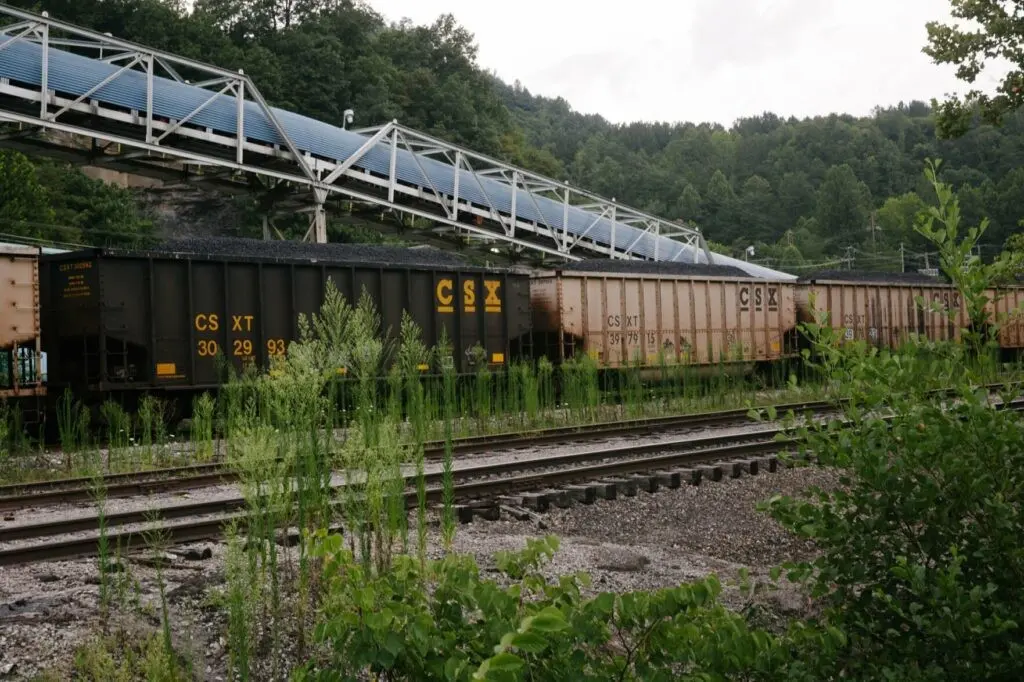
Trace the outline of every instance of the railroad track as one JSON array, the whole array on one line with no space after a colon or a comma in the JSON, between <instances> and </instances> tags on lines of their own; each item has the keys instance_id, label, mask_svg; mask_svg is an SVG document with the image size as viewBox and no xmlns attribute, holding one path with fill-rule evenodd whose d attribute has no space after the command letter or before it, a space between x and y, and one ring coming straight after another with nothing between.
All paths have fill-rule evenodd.
<instances>
[{"instance_id":1,"label":"railroad track","mask_svg":"<svg viewBox=\"0 0 1024 682\"><path fill-rule=\"evenodd\" d=\"M63 503L70 504L94 501L97 487L102 488L104 498L111 499L185 490L239 482L239 473L221 462L213 462L139 472L108 474L98 479L83 477L0 486L0 512ZM749 408L731 410L543 429L530 432L477 436L457 439L453 443L453 454L459 456L496 450L521 448L580 440L591 440L648 431L711 427L748 421ZM829 403L821 401L777 405L778 413L805 411L818 412L832 408ZM444 442L429 442L425 448L425 459L440 460L444 453Z\"/></svg>"},{"instance_id":2,"label":"railroad track","mask_svg":"<svg viewBox=\"0 0 1024 682\"><path fill-rule=\"evenodd\" d=\"M775 439L781 429L765 429L731 436L712 436L614 448L607 448L494 464L459 467L453 473L456 500L462 502L496 498L573 482L590 481L702 463L755 456L778 452L786 444ZM129 550L145 547L148 542L147 530L111 530L124 525L150 524L158 517L162 534L171 545L220 537L224 524L245 521L245 501L241 496L208 501L167 506L156 509L107 514L104 519L108 546ZM73 533L89 533L80 537L18 545L0 550L0 566L47 560L70 559L95 554L100 539L98 516L90 515L16 526L0 529L0 543L36 540ZM443 489L441 472L426 474L427 501L432 504L442 501ZM407 476L405 497L409 507L417 504L414 476ZM179 519L190 519L179 523L165 523Z\"/></svg>"},{"instance_id":3,"label":"railroad track","mask_svg":"<svg viewBox=\"0 0 1024 682\"><path fill-rule=\"evenodd\" d=\"M796 442L778 427L737 434L690 438L564 454L499 463L460 467L454 470L454 491L460 515L493 505L479 504L479 500L495 500L522 493L527 494L522 500L546 506L548 497L557 501L581 495L594 497L603 488L607 497L608 480L621 476L633 477L611 482L613 491L621 484L634 494L639 484L651 491L661 484L677 487L683 480L700 481L700 471L672 469L731 460L732 475L739 475L743 469L755 474L762 462L749 458L775 453ZM215 500L109 514L104 518L107 529L150 523L159 518L161 536L171 545L219 538L226 523L245 524L245 502L240 496ZM0 543L36 540L74 533L89 533L75 538L50 540L0 549L0 566L48 560L71 559L95 555L100 540L98 519L94 514L80 517L0 528ZM107 531L107 545L129 551L148 546L150 528ZM443 493L441 472L426 474L427 503L441 502ZM573 483L605 481L597 486L578 485L548 495L527 493ZM417 504L414 476L405 477L407 506ZM1024 400L1009 404L1010 409L1023 410ZM714 479L722 476L722 467L712 467ZM186 519L176 523L165 522Z\"/></svg>"},{"instance_id":4,"label":"railroad track","mask_svg":"<svg viewBox=\"0 0 1024 682\"><path fill-rule=\"evenodd\" d=\"M107 474L97 479L82 477L27 483L0 485L0 512L58 504L91 503L94 499L98 482L106 499L121 498L194 489L239 482L239 473L222 462L211 462L137 472ZM705 428L748 421L749 407L739 409L581 425L555 427L531 431L477 436L456 439L453 443L453 454L459 456L496 450L521 448L580 440L591 440L654 430L667 430L687 428ZM827 401L805 401L774 406L779 413L809 411L816 413L833 409L834 405ZM445 443L435 441L425 444L425 458L429 460L442 459ZM989 391L1002 388L1004 384L988 384Z\"/></svg>"}]
</instances>

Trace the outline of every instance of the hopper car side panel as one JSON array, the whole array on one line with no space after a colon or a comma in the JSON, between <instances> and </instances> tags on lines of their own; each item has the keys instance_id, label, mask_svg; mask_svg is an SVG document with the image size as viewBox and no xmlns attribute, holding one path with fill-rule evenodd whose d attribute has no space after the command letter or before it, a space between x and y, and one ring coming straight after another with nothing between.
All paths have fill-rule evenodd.
<instances>
[{"instance_id":1,"label":"hopper car side panel","mask_svg":"<svg viewBox=\"0 0 1024 682\"><path fill-rule=\"evenodd\" d=\"M999 332L999 346L1006 350L1018 350L1024 348L1024 287L1012 286L986 292L991 301L987 308L989 316L1001 325Z\"/></svg>"},{"instance_id":2,"label":"hopper car side panel","mask_svg":"<svg viewBox=\"0 0 1024 682\"><path fill-rule=\"evenodd\" d=\"M798 308L800 321L814 321L821 312L828 313L828 324L838 332L843 341L865 341L878 347L895 348L906 342L912 334L932 341L959 340L961 328L966 325L966 313L959 295L952 287L919 285L819 281L798 286ZM918 298L954 311L952 317L920 307Z\"/></svg>"},{"instance_id":3,"label":"hopper car side panel","mask_svg":"<svg viewBox=\"0 0 1024 682\"><path fill-rule=\"evenodd\" d=\"M458 371L473 372L482 362L493 366L507 363L511 341L529 333L527 277L503 272L398 266L351 265L214 258L180 258L172 256L95 250L48 257L46 288L53 307L50 320L60 320L47 347L55 356L53 383L99 391L160 388L214 389L223 381L226 362L238 372L251 365L266 366L272 357L284 353L289 342L299 339L298 315L319 312L326 282L331 279L352 306L365 290L381 316L381 332L397 337L404 309L410 313L428 347L435 345L444 329L451 341ZM71 298L61 293L69 286L68 272L84 271L82 291ZM475 357L473 347L483 347L484 358Z\"/></svg>"},{"instance_id":4,"label":"hopper car side panel","mask_svg":"<svg viewBox=\"0 0 1024 682\"><path fill-rule=\"evenodd\" d=\"M4 285L0 297L0 375L0 398L16 398L42 395L44 391L41 370L39 267L38 248L3 244L0 248L0 280Z\"/></svg>"},{"instance_id":5,"label":"hopper car side panel","mask_svg":"<svg viewBox=\"0 0 1024 682\"><path fill-rule=\"evenodd\" d=\"M534 333L546 339L559 339L547 347L547 354L566 359L585 352L603 367L612 368L635 364L658 365L663 357L667 363L714 364L724 361L771 361L787 355L787 341L795 326L794 285L788 283L724 278L714 279L674 276L560 272L535 276L531 282L531 300L533 307Z\"/></svg>"}]
</instances>

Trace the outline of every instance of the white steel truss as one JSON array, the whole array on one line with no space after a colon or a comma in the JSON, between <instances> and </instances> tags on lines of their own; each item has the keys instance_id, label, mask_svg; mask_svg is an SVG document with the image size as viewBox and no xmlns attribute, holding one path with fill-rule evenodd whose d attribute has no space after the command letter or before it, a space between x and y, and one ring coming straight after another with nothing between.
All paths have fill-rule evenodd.
<instances>
[{"instance_id":1,"label":"white steel truss","mask_svg":"<svg viewBox=\"0 0 1024 682\"><path fill-rule=\"evenodd\" d=\"M0 132L0 145L16 146L166 180L202 182L240 192L283 183L296 195L307 197L311 219L306 239L326 242L326 203L333 198L353 200L434 221L458 235L573 260L596 254L614 258L651 258L662 261L673 256L658 251L672 245L656 237L669 237L690 247L684 252L695 261L702 252L709 263L715 262L700 232L625 206L561 182L510 165L391 122L381 126L352 131L365 137L365 142L344 159L329 159L301 150L253 82L245 75L123 40L60 21L0 4L0 20L12 22L0 27L0 59L18 40L39 44L39 84L0 76L0 120L12 126ZM50 86L50 49L71 51L119 67L101 82L78 94L62 92ZM171 119L154 112L154 81L158 77L209 90L209 97L186 113ZM96 93L130 69L145 74L145 107L129 109L106 102ZM233 134L195 123L194 117L225 97L236 102ZM246 134L253 103L283 143L268 143ZM396 161L400 150L410 153L426 182L414 185L398 177ZM454 168L454 187L437 187L423 165L440 161ZM391 150L388 173L359 164L369 152L382 145ZM511 206L496 206L482 182L501 182L511 193ZM538 199L560 202L565 212L559 226L542 217ZM569 231L569 209L586 211L592 219L585 230ZM654 254L641 255L634 250L646 232L654 237ZM633 239L617 241L615 231L625 226L640 230ZM611 239L595 239L593 229L611 223Z\"/></svg>"}]
</instances>

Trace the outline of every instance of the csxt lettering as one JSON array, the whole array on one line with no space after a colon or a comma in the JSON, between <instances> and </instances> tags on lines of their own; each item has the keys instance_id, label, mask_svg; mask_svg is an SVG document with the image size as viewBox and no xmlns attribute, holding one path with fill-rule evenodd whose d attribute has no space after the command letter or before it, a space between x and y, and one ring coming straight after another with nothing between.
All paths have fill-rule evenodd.
<instances>
[{"instance_id":1,"label":"csxt lettering","mask_svg":"<svg viewBox=\"0 0 1024 682\"><path fill-rule=\"evenodd\" d=\"M450 313L454 311L453 305L452 305L454 297L452 293L453 283L452 279L440 279L437 284L435 289L436 299L438 304L437 311L443 313Z\"/></svg>"},{"instance_id":2,"label":"csxt lettering","mask_svg":"<svg viewBox=\"0 0 1024 682\"><path fill-rule=\"evenodd\" d=\"M252 315L232 315L232 331L252 331L252 322L254 318Z\"/></svg>"},{"instance_id":3,"label":"csxt lettering","mask_svg":"<svg viewBox=\"0 0 1024 682\"><path fill-rule=\"evenodd\" d=\"M634 328L639 326L639 314L622 316L618 315L609 315L607 319L607 326L611 328L618 328L622 327L629 328Z\"/></svg>"},{"instance_id":4,"label":"csxt lettering","mask_svg":"<svg viewBox=\"0 0 1024 682\"><path fill-rule=\"evenodd\" d=\"M195 320L195 329L200 332L211 331L217 331L219 328L219 316L215 313L201 313L196 315Z\"/></svg>"},{"instance_id":5,"label":"csxt lettering","mask_svg":"<svg viewBox=\"0 0 1024 682\"><path fill-rule=\"evenodd\" d=\"M763 309L766 298L769 311L778 309L778 287L754 287L752 292L749 286L739 288L738 297L741 311L749 311L752 301L755 310L759 311Z\"/></svg>"}]
</instances>

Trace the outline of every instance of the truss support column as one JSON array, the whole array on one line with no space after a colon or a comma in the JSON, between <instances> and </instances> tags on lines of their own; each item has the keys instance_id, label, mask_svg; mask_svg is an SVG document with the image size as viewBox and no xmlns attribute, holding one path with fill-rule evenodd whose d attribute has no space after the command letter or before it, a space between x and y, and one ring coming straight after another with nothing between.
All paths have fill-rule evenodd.
<instances>
[{"instance_id":1,"label":"truss support column","mask_svg":"<svg viewBox=\"0 0 1024 682\"><path fill-rule=\"evenodd\" d=\"M148 144L153 142L153 107L154 85L154 56L148 55L146 62L146 123L145 140Z\"/></svg>"},{"instance_id":2,"label":"truss support column","mask_svg":"<svg viewBox=\"0 0 1024 682\"><path fill-rule=\"evenodd\" d=\"M311 230L314 243L322 244L327 242L326 227L326 215L325 204L327 196L327 190L319 188L314 188L313 192L314 198L314 204L311 223Z\"/></svg>"},{"instance_id":3,"label":"truss support column","mask_svg":"<svg viewBox=\"0 0 1024 682\"><path fill-rule=\"evenodd\" d=\"M268 215L264 215L262 218L262 240L271 240L270 225L270 219Z\"/></svg>"},{"instance_id":4,"label":"truss support column","mask_svg":"<svg viewBox=\"0 0 1024 682\"><path fill-rule=\"evenodd\" d=\"M398 131L397 127L393 127L390 133L390 149L389 168L388 203L394 203L395 195L395 185L397 181L397 169Z\"/></svg>"},{"instance_id":5,"label":"truss support column","mask_svg":"<svg viewBox=\"0 0 1024 682\"><path fill-rule=\"evenodd\" d=\"M48 86L49 27L46 23L41 26L41 85L40 89L41 99L41 103L40 116L41 120L46 120L49 99ZM46 11L41 14L45 19L49 16Z\"/></svg>"},{"instance_id":6,"label":"truss support column","mask_svg":"<svg viewBox=\"0 0 1024 682\"><path fill-rule=\"evenodd\" d=\"M569 233L569 209L570 191L568 187L565 188L563 199L562 234L562 246L561 251L568 253L570 240Z\"/></svg>"},{"instance_id":7,"label":"truss support column","mask_svg":"<svg viewBox=\"0 0 1024 682\"><path fill-rule=\"evenodd\" d=\"M245 82L243 69L238 69L239 78L236 84L236 124L237 128L236 137L236 163L240 165L243 164L245 139L244 125L245 97Z\"/></svg>"},{"instance_id":8,"label":"truss support column","mask_svg":"<svg viewBox=\"0 0 1024 682\"><path fill-rule=\"evenodd\" d=\"M611 228L610 229L610 258L613 259L616 257L616 222L617 218L616 213L615 198L612 196L612 203L610 211Z\"/></svg>"},{"instance_id":9,"label":"truss support column","mask_svg":"<svg viewBox=\"0 0 1024 682\"><path fill-rule=\"evenodd\" d=\"M455 157L453 183L452 206L450 214L453 221L458 219L459 207L459 200L460 180L463 163L463 156L461 151L457 151Z\"/></svg>"},{"instance_id":10,"label":"truss support column","mask_svg":"<svg viewBox=\"0 0 1024 682\"><path fill-rule=\"evenodd\" d=\"M507 228L506 232L510 237L514 237L517 218L517 200L519 181L520 176L518 171L513 171L512 176L512 184L511 207L510 214L511 218L509 228Z\"/></svg>"}]
</instances>

